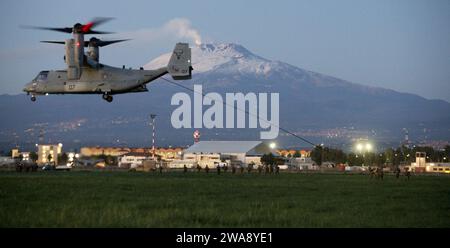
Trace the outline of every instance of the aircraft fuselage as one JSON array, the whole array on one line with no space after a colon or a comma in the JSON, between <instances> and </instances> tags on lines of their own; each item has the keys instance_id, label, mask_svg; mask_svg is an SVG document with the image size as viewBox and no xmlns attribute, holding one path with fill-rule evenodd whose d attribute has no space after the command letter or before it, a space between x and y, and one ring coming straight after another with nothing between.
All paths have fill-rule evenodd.
<instances>
[{"instance_id":1,"label":"aircraft fuselage","mask_svg":"<svg viewBox=\"0 0 450 248\"><path fill-rule=\"evenodd\" d=\"M166 74L168 69L166 67L155 70L136 70L111 67L104 65L100 68L96 69L85 67L79 79L75 80L67 80L67 71L63 70L49 71L42 71L38 76L25 86L23 90L29 94L35 95L52 94L105 94L110 95L131 92L138 92L147 91L145 85L146 84Z\"/></svg>"}]
</instances>

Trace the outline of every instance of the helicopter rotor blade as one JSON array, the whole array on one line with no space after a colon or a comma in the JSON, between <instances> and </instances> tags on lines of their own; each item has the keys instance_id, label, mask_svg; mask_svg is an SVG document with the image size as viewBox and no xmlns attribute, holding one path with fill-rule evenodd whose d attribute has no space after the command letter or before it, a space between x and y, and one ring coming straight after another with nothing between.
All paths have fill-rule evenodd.
<instances>
[{"instance_id":1,"label":"helicopter rotor blade","mask_svg":"<svg viewBox=\"0 0 450 248\"><path fill-rule=\"evenodd\" d=\"M46 27L34 26L22 25L21 28L30 29L46 30L59 32L68 33L72 33L72 28L67 27L61 28Z\"/></svg>"},{"instance_id":2,"label":"helicopter rotor blade","mask_svg":"<svg viewBox=\"0 0 450 248\"><path fill-rule=\"evenodd\" d=\"M82 32L85 34L113 34L113 32L98 31L92 30L90 30L86 32Z\"/></svg>"},{"instance_id":3,"label":"helicopter rotor blade","mask_svg":"<svg viewBox=\"0 0 450 248\"><path fill-rule=\"evenodd\" d=\"M112 40L101 40L94 37L89 40L90 41L85 41L84 46L87 47L90 45L96 47L94 46L101 47L107 46L111 44L127 41L131 39Z\"/></svg>"},{"instance_id":4,"label":"helicopter rotor blade","mask_svg":"<svg viewBox=\"0 0 450 248\"><path fill-rule=\"evenodd\" d=\"M91 29L96 28L94 27L98 26L115 18L107 17L95 17L89 22L83 25L82 24L81 31L85 34L107 34L110 32L95 31Z\"/></svg>"},{"instance_id":5,"label":"helicopter rotor blade","mask_svg":"<svg viewBox=\"0 0 450 248\"><path fill-rule=\"evenodd\" d=\"M63 28L55 27L44 27L38 26L24 25L19 26L27 29L31 29L46 30L59 32L68 33L73 33L73 32L85 34L111 34L111 32L97 31L93 30L93 28L97 27L97 26L114 19L115 18L107 17L97 17L92 19L92 20L85 24L76 23L73 27L61 27Z\"/></svg>"},{"instance_id":6,"label":"helicopter rotor blade","mask_svg":"<svg viewBox=\"0 0 450 248\"><path fill-rule=\"evenodd\" d=\"M96 17L94 18L93 18L91 22L88 22L92 24L92 27L95 27L104 23L112 20L116 18L108 17Z\"/></svg>"},{"instance_id":7,"label":"helicopter rotor blade","mask_svg":"<svg viewBox=\"0 0 450 248\"><path fill-rule=\"evenodd\" d=\"M100 46L101 47L110 45L111 44L122 42L130 40L128 39L123 39L121 40L114 40L104 41L100 41L99 47Z\"/></svg>"},{"instance_id":8,"label":"helicopter rotor blade","mask_svg":"<svg viewBox=\"0 0 450 248\"><path fill-rule=\"evenodd\" d=\"M95 47L102 47L107 46L111 44L122 42L130 40L130 39L112 40L101 40L94 37L90 39L92 40L86 41L84 41L84 46L87 47L90 45ZM51 41L45 40L47 41L39 41L42 43L59 44L63 44L64 46L65 42L63 41Z\"/></svg>"},{"instance_id":9,"label":"helicopter rotor blade","mask_svg":"<svg viewBox=\"0 0 450 248\"><path fill-rule=\"evenodd\" d=\"M39 42L44 43L59 44L65 44L65 42L63 41L41 41Z\"/></svg>"}]
</instances>

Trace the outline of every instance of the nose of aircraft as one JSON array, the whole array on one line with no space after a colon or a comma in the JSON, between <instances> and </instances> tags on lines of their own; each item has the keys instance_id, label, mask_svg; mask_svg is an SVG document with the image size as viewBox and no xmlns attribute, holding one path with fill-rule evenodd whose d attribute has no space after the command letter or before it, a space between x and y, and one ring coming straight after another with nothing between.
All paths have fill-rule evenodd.
<instances>
[{"instance_id":1,"label":"nose of aircraft","mask_svg":"<svg viewBox=\"0 0 450 248\"><path fill-rule=\"evenodd\" d=\"M24 88L23 89L24 92L32 92L36 89L34 89L34 86L31 81L30 83L26 84Z\"/></svg>"}]
</instances>

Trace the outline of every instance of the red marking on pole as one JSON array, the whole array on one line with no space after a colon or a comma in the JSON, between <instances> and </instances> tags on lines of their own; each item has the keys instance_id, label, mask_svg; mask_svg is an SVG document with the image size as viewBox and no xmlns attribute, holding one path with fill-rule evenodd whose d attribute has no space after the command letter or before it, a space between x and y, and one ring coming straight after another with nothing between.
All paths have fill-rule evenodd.
<instances>
[{"instance_id":1,"label":"red marking on pole","mask_svg":"<svg viewBox=\"0 0 450 248\"><path fill-rule=\"evenodd\" d=\"M199 142L200 136L200 132L197 130L195 130L194 134L193 132L194 141L195 143Z\"/></svg>"}]
</instances>

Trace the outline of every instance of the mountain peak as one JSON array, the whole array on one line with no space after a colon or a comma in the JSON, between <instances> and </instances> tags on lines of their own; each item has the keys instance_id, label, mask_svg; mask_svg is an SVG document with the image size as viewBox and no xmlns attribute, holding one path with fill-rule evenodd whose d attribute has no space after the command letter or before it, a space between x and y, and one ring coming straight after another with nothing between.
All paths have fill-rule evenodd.
<instances>
[{"instance_id":1,"label":"mountain peak","mask_svg":"<svg viewBox=\"0 0 450 248\"><path fill-rule=\"evenodd\" d=\"M226 55L243 56L241 57L248 56L255 56L254 54L241 45L233 43L205 43L198 46L196 47L205 53L213 53L222 55Z\"/></svg>"},{"instance_id":2,"label":"mountain peak","mask_svg":"<svg viewBox=\"0 0 450 248\"><path fill-rule=\"evenodd\" d=\"M248 69L254 66L259 66L270 61L254 54L241 45L233 43L202 43L202 44L191 47L192 59L192 64L196 73L206 72L217 69L225 65L230 65L241 69L246 68ZM172 53L167 53L151 61L143 67L146 69L154 69L166 66Z\"/></svg>"}]
</instances>

